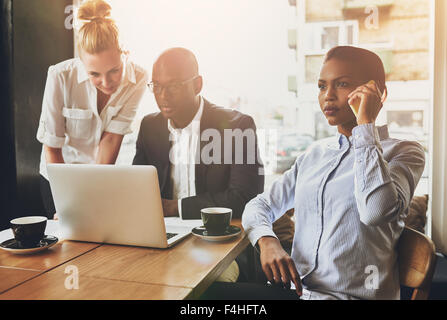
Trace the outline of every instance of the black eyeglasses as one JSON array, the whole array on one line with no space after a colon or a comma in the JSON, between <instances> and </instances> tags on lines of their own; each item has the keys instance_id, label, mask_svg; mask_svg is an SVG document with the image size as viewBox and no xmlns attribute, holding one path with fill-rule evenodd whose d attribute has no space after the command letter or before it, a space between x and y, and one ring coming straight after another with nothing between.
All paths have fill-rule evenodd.
<instances>
[{"instance_id":1,"label":"black eyeglasses","mask_svg":"<svg viewBox=\"0 0 447 320\"><path fill-rule=\"evenodd\" d=\"M165 89L167 94L172 95L178 93L185 84L194 80L198 78L200 76L196 76L192 78L187 80L186 80L169 84L165 85L161 85L155 82L151 81L148 85L149 89L155 94L159 94Z\"/></svg>"}]
</instances>

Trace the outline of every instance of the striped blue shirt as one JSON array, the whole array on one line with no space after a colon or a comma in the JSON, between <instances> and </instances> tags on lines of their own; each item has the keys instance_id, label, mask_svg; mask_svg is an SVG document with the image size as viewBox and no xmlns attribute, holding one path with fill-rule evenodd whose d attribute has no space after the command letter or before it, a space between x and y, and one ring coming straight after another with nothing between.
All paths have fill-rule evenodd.
<instances>
[{"instance_id":1,"label":"striped blue shirt","mask_svg":"<svg viewBox=\"0 0 447 320\"><path fill-rule=\"evenodd\" d=\"M350 138L340 135L315 142L307 151L299 156L292 168L273 184L270 189L259 195L246 205L242 220L244 228L253 246L263 236L276 236L272 230L272 223L282 216L288 209L295 208L295 232L291 254L302 280L305 299L400 299L400 292L396 248L397 241L403 229L410 201L424 168L425 156L423 148L415 142L390 139L387 126L377 127L372 123L354 127Z\"/></svg>"}]
</instances>

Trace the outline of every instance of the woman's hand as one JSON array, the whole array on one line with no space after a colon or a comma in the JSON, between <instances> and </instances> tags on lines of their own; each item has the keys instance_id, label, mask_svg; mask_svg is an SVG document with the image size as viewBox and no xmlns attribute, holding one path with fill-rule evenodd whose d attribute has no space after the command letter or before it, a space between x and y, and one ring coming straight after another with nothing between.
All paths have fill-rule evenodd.
<instances>
[{"instance_id":1,"label":"woman's hand","mask_svg":"<svg viewBox=\"0 0 447 320\"><path fill-rule=\"evenodd\" d=\"M291 280L295 285L297 294L300 296L302 295L302 289L301 280L293 260L283 249L278 239L271 237L263 237L258 240L258 244L261 252L260 256L262 268L267 278L271 283L282 284L289 289Z\"/></svg>"},{"instance_id":2,"label":"woman's hand","mask_svg":"<svg viewBox=\"0 0 447 320\"><path fill-rule=\"evenodd\" d=\"M358 111L357 117L357 121L358 125L370 123L374 123L383 105L383 95L378 88L377 84L373 81L367 82L367 84L360 86L350 93L348 103L353 106L356 102L360 101Z\"/></svg>"},{"instance_id":3,"label":"woman's hand","mask_svg":"<svg viewBox=\"0 0 447 320\"><path fill-rule=\"evenodd\" d=\"M49 147L46 145L44 145L45 155L47 164L48 163L58 163L63 164L64 162L64 160L61 148L55 148Z\"/></svg>"}]
</instances>

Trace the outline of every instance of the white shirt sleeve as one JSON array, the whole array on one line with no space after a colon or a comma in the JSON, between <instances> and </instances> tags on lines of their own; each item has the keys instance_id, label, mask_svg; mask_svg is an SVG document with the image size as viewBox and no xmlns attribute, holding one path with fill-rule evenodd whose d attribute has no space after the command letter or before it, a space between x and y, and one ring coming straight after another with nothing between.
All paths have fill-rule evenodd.
<instances>
[{"instance_id":1,"label":"white shirt sleeve","mask_svg":"<svg viewBox=\"0 0 447 320\"><path fill-rule=\"evenodd\" d=\"M62 113L64 106L64 96L63 79L56 71L52 65L48 71L47 81L45 89L40 120L37 135L37 140L48 147L57 148L61 148L65 143L65 119Z\"/></svg>"},{"instance_id":2,"label":"white shirt sleeve","mask_svg":"<svg viewBox=\"0 0 447 320\"><path fill-rule=\"evenodd\" d=\"M145 71L143 77L137 82L136 87L132 90L127 101L123 103L123 105L116 115L114 115L112 119L105 130L105 131L121 135L125 135L132 132L131 127L132 122L135 116L140 102L143 96L147 89L148 75Z\"/></svg>"},{"instance_id":3,"label":"white shirt sleeve","mask_svg":"<svg viewBox=\"0 0 447 320\"><path fill-rule=\"evenodd\" d=\"M297 159L292 167L287 171L277 180L273 184L271 188L258 195L246 204L242 217L242 225L252 245L255 246L260 238L265 236L278 238L273 229L273 223L281 217L287 211L294 207L296 181L300 164L304 156L304 152Z\"/></svg>"}]
</instances>

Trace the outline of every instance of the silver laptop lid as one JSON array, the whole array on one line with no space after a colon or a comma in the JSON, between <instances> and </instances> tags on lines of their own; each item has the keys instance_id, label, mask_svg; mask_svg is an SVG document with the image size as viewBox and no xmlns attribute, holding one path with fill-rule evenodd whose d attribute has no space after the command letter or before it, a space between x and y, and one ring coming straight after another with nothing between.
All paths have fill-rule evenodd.
<instances>
[{"instance_id":1,"label":"silver laptop lid","mask_svg":"<svg viewBox=\"0 0 447 320\"><path fill-rule=\"evenodd\" d=\"M164 248L168 246L157 173L156 168L152 166L124 166L80 164L48 164L48 175L63 238L74 240L104 243Z\"/></svg>"}]
</instances>

